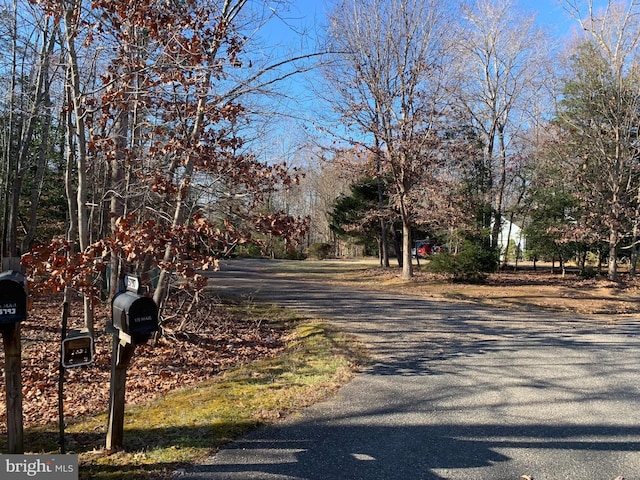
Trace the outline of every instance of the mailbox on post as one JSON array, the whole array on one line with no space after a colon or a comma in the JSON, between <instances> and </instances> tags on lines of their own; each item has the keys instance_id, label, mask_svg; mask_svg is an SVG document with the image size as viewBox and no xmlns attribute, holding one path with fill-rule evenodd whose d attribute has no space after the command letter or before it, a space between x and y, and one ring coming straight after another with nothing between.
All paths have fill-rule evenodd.
<instances>
[{"instance_id":1,"label":"mailbox on post","mask_svg":"<svg viewBox=\"0 0 640 480\"><path fill-rule=\"evenodd\" d=\"M26 280L23 274L17 271L9 270L0 274L0 327L17 323L26 319L27 315L27 295Z\"/></svg>"},{"instance_id":2,"label":"mailbox on post","mask_svg":"<svg viewBox=\"0 0 640 480\"><path fill-rule=\"evenodd\" d=\"M22 389L21 366L22 361L21 352L20 322L27 319L27 284L25 276L21 272L14 270L8 270L0 273L0 331L4 348L4 371L6 406L7 432L9 453L23 453L23 432Z\"/></svg>"},{"instance_id":3,"label":"mailbox on post","mask_svg":"<svg viewBox=\"0 0 640 480\"><path fill-rule=\"evenodd\" d=\"M147 341L152 333L158 331L158 309L153 299L138 294L138 281L135 277L125 276L126 291L118 293L114 298L112 304L112 319L113 327L118 330L120 338L127 343L143 343Z\"/></svg>"},{"instance_id":4,"label":"mailbox on post","mask_svg":"<svg viewBox=\"0 0 640 480\"><path fill-rule=\"evenodd\" d=\"M158 319L158 309L153 299L139 294L139 279L132 276L124 276L124 282L125 290L117 294L112 300L112 323L113 343L109 411L106 445L107 450L120 449L123 445L126 372L134 353L136 345L147 342L152 333L159 330Z\"/></svg>"}]
</instances>

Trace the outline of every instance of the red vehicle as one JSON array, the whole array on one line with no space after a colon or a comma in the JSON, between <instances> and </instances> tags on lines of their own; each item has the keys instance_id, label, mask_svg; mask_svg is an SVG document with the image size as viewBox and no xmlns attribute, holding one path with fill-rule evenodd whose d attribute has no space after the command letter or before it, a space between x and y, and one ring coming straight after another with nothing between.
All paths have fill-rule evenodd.
<instances>
[{"instance_id":1,"label":"red vehicle","mask_svg":"<svg viewBox=\"0 0 640 480\"><path fill-rule=\"evenodd\" d=\"M425 257L431 254L433 249L432 245L426 241L415 241L415 247L412 251L412 256L417 257Z\"/></svg>"},{"instance_id":2,"label":"red vehicle","mask_svg":"<svg viewBox=\"0 0 640 480\"><path fill-rule=\"evenodd\" d=\"M446 245L440 244L433 244L427 241L421 240L423 241L416 241L415 246L412 250L412 256L415 257L424 258L430 255L435 254L442 252L446 250Z\"/></svg>"}]
</instances>

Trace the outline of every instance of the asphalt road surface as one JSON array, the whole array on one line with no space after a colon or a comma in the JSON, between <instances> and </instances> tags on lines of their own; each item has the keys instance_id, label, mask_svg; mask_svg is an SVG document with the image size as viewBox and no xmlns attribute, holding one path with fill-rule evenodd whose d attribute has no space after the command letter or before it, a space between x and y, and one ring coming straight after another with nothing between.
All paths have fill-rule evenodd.
<instances>
[{"instance_id":1,"label":"asphalt road surface","mask_svg":"<svg viewBox=\"0 0 640 480\"><path fill-rule=\"evenodd\" d=\"M358 335L371 351L373 363L332 398L280 423L258 430L224 448L202 465L195 466L181 478L200 479L412 480L417 479L512 480L589 480L640 479L640 319L626 318L623 322L543 312L520 312L494 309L463 303L449 303L396 295L361 291L275 276L271 271L278 263L265 261L231 261L212 281L220 291L235 292L302 310L332 321L344 330Z\"/></svg>"}]
</instances>

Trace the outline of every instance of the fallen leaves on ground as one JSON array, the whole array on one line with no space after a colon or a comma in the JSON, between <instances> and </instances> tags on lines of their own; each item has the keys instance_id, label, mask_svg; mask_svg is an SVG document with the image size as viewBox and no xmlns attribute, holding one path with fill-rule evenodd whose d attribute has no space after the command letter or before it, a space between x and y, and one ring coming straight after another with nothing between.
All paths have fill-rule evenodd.
<instances>
[{"instance_id":1,"label":"fallen leaves on ground","mask_svg":"<svg viewBox=\"0 0 640 480\"><path fill-rule=\"evenodd\" d=\"M136 347L135 355L128 370L126 389L126 401L128 405L146 401L177 388L194 385L217 375L232 365L244 364L256 359L276 356L284 347L283 332L258 318L240 313L233 314L217 299L209 298L202 301L199 309L191 312L183 331L177 331L184 318L179 316L162 323L166 335ZM58 389L61 337L61 312L62 298L54 296L35 300L28 317L21 325L23 402L24 427L58 421ZM75 418L104 412L108 410L113 336L105 330L110 315L109 305L102 305L95 311L95 362L90 365L66 369L63 393L64 415L67 422ZM4 354L0 359L3 378L0 405L0 434L6 434L6 407L4 387ZM68 328L82 328L82 305L79 300L72 305Z\"/></svg>"},{"instance_id":2,"label":"fallen leaves on ground","mask_svg":"<svg viewBox=\"0 0 640 480\"><path fill-rule=\"evenodd\" d=\"M338 282L355 287L407 294L437 300L457 300L478 302L508 308L539 308L556 311L580 314L633 315L640 313L640 280L630 277L625 273L620 273L620 280L616 282L609 281L602 274L592 278L582 278L574 267L563 275L560 269L522 267L517 270L507 269L489 275L484 283L454 283L442 275L428 272L416 268L412 279L406 280L400 279L400 270L396 268L387 269L373 268L359 271L357 275L351 272L343 275Z\"/></svg>"}]
</instances>

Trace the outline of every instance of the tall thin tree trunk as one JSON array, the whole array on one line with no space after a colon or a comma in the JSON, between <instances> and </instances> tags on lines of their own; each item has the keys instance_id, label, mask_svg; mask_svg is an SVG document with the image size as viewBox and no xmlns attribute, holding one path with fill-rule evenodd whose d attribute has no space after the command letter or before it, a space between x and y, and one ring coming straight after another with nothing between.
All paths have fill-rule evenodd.
<instances>
[{"instance_id":1,"label":"tall thin tree trunk","mask_svg":"<svg viewBox=\"0 0 640 480\"><path fill-rule=\"evenodd\" d=\"M70 245L70 255L74 252L78 229L77 224L77 198L73 183L73 166L75 163L74 142L72 112L67 111L64 116L66 123L65 150L65 185L68 213L68 225L66 238ZM67 286L64 291L64 303L70 306L72 290ZM67 102L70 101L69 97L71 94L68 83L65 86L65 92Z\"/></svg>"},{"instance_id":2,"label":"tall thin tree trunk","mask_svg":"<svg viewBox=\"0 0 640 480\"><path fill-rule=\"evenodd\" d=\"M42 123L41 142L39 147L36 168L36 174L31 192L31 202L28 227L21 246L23 251L27 251L31 242L35 236L38 206L46 165L49 135L49 131L52 119L50 107L50 86L49 69L50 63L49 59L55 45L54 35L49 36L49 22L48 18L43 31L42 48L40 54L36 85L31 111L21 141L19 157L19 163L25 164L31 146L37 118L43 117Z\"/></svg>"},{"instance_id":3,"label":"tall thin tree trunk","mask_svg":"<svg viewBox=\"0 0 640 480\"><path fill-rule=\"evenodd\" d=\"M185 223L187 211L187 204L192 187L191 183L195 168L193 163L190 159L182 167L182 181L175 198L176 202L172 224L173 228ZM225 0L219 18L219 23L222 28L217 39L209 47L208 55L213 58L217 56L225 33L223 29L230 28L235 18L246 5L247 0L239 0L235 2ZM194 124L191 130L190 139L199 138L203 126L205 106L209 100L209 87L214 73L209 68L201 85ZM158 285L154 293L154 301L161 308L168 290L168 286L171 273L163 268L159 274ZM172 247L168 244L163 259L165 263L169 263L173 257Z\"/></svg>"},{"instance_id":4,"label":"tall thin tree trunk","mask_svg":"<svg viewBox=\"0 0 640 480\"><path fill-rule=\"evenodd\" d=\"M89 214L87 204L87 145L85 119L85 111L82 100L83 96L80 81L80 69L75 45L77 30L77 24L82 7L80 0L69 5L65 12L65 41L67 49L68 68L67 85L72 108L72 118L69 124L71 137L69 142L75 153L77 176L77 235L80 250L84 251L88 246L89 240ZM90 297L84 296L84 317L85 327L93 332L93 307Z\"/></svg>"},{"instance_id":5,"label":"tall thin tree trunk","mask_svg":"<svg viewBox=\"0 0 640 480\"><path fill-rule=\"evenodd\" d=\"M618 277L617 266L617 256L619 241L619 236L617 231L612 228L610 232L609 243L608 273L608 278L612 281L617 281Z\"/></svg>"},{"instance_id":6,"label":"tall thin tree trunk","mask_svg":"<svg viewBox=\"0 0 640 480\"><path fill-rule=\"evenodd\" d=\"M77 197L75 190L73 178L73 166L75 163L75 155L72 114L69 110L65 115L66 126L65 147L65 160L66 164L65 171L65 184L68 212L68 220L67 239L73 247L76 240L78 231L77 212L78 208ZM70 101L69 97L71 94L68 84L65 89L65 93L67 97L67 101Z\"/></svg>"},{"instance_id":7,"label":"tall thin tree trunk","mask_svg":"<svg viewBox=\"0 0 640 480\"><path fill-rule=\"evenodd\" d=\"M401 192L400 207L402 223L402 279L411 279L413 276L413 264L411 254L411 222L409 213L404 196L404 192Z\"/></svg>"},{"instance_id":8,"label":"tall thin tree trunk","mask_svg":"<svg viewBox=\"0 0 640 480\"><path fill-rule=\"evenodd\" d=\"M110 184L112 192L110 202L110 223L111 233L115 232L117 219L124 215L125 209L125 201L123 196L118 192L124 192L125 169L124 171L125 153L127 143L129 124L129 112L123 108L119 113L114 126L115 137L115 154L109 163L110 179ZM116 293L118 282L121 275L122 259L113 252L111 252L110 290L109 295L111 297Z\"/></svg>"},{"instance_id":9,"label":"tall thin tree trunk","mask_svg":"<svg viewBox=\"0 0 640 480\"><path fill-rule=\"evenodd\" d=\"M31 243L35 237L37 229L37 217L44 178L45 177L49 132L52 118L50 113L47 108L47 113L45 113L42 129L42 141L39 148L36 171L36 175L34 179L34 185L31 192L29 219L28 229L22 240L21 248L23 252L29 251Z\"/></svg>"},{"instance_id":10,"label":"tall thin tree trunk","mask_svg":"<svg viewBox=\"0 0 640 480\"><path fill-rule=\"evenodd\" d=\"M380 217L380 255L381 267L386 268L390 268L389 260L388 235L387 233L386 222L383 214L384 202L382 178L382 169L379 148L379 141L376 136L376 164L378 200L378 209Z\"/></svg>"},{"instance_id":11,"label":"tall thin tree trunk","mask_svg":"<svg viewBox=\"0 0 640 480\"><path fill-rule=\"evenodd\" d=\"M14 150L13 145L14 141L15 103L15 98L17 59L17 1L14 0L12 43L12 48L11 83L9 89L9 110L7 132L5 140L6 176L3 206L4 210L3 219L3 243L2 256L12 257L16 255L17 211L15 208L16 203L15 198L20 194L13 188L16 172L19 167L13 160Z\"/></svg>"},{"instance_id":12,"label":"tall thin tree trunk","mask_svg":"<svg viewBox=\"0 0 640 480\"><path fill-rule=\"evenodd\" d=\"M504 193L506 186L506 149L503 125L499 125L497 128L499 146L500 166L498 181L496 188L494 204L494 220L492 234L492 246L498 247L498 240L502 227L502 215L504 199Z\"/></svg>"}]
</instances>

